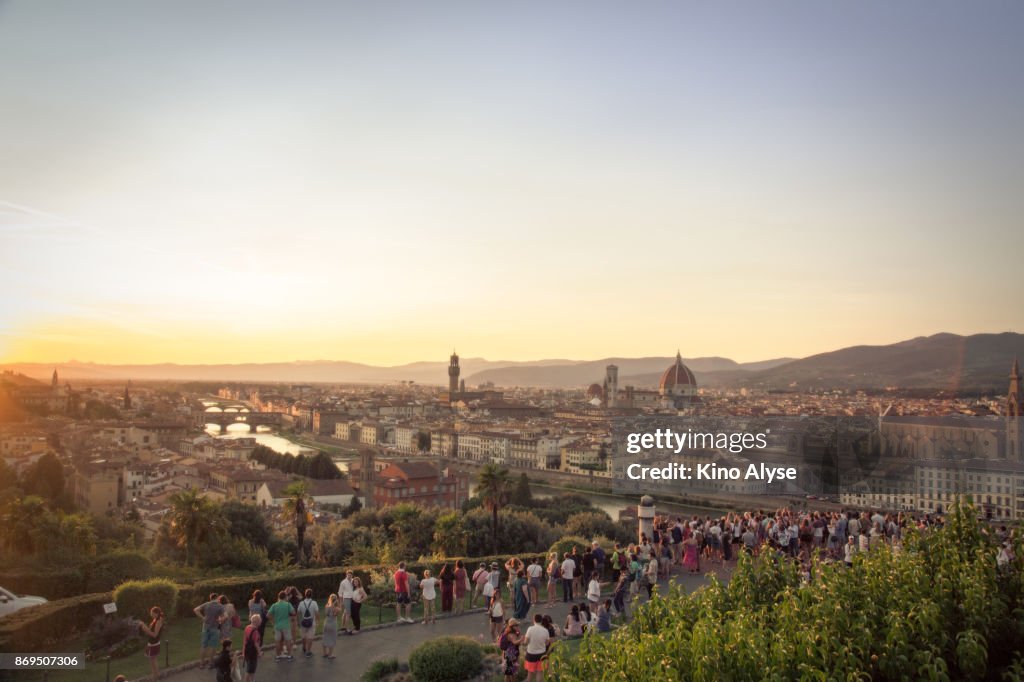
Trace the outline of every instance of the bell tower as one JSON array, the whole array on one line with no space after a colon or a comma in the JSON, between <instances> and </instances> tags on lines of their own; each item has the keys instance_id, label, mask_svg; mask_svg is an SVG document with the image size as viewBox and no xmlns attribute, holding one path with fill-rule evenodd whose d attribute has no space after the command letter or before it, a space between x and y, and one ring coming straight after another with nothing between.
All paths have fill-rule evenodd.
<instances>
[{"instance_id":1,"label":"bell tower","mask_svg":"<svg viewBox=\"0 0 1024 682\"><path fill-rule=\"evenodd\" d=\"M1009 378L1010 382L1006 405L1006 459L1015 462L1024 461L1024 440L1022 440L1022 421L1024 421L1024 397L1021 390L1021 377L1019 363L1015 357Z\"/></svg>"},{"instance_id":2,"label":"bell tower","mask_svg":"<svg viewBox=\"0 0 1024 682\"><path fill-rule=\"evenodd\" d=\"M615 365L608 365L606 368L605 391L605 403L608 408L616 408L618 396L618 367Z\"/></svg>"},{"instance_id":3,"label":"bell tower","mask_svg":"<svg viewBox=\"0 0 1024 682\"><path fill-rule=\"evenodd\" d=\"M449 384L449 402L454 403L459 392L459 377L460 373L459 358L454 349L450 359L450 363L448 368Z\"/></svg>"}]
</instances>

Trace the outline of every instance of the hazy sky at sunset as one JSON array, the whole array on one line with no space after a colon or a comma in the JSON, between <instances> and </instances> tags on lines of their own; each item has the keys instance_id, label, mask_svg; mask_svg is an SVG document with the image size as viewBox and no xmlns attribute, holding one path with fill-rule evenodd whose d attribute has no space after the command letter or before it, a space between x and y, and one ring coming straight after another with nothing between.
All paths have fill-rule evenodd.
<instances>
[{"instance_id":1,"label":"hazy sky at sunset","mask_svg":"<svg viewBox=\"0 0 1024 682\"><path fill-rule=\"evenodd\" d=\"M1020 286L1024 248L1024 2L437 3L0 1L0 361L213 362L342 359L384 364L445 357L454 345L465 355L502 359L660 355L719 355L745 360L804 355L858 343L884 343L936 332L1024 331Z\"/></svg>"}]
</instances>

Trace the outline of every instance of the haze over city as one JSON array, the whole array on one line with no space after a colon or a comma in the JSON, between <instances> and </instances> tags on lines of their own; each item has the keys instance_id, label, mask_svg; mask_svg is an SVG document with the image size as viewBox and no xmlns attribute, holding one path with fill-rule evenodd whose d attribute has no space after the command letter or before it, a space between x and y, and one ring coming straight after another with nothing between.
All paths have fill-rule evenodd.
<instances>
[{"instance_id":1,"label":"haze over city","mask_svg":"<svg viewBox=\"0 0 1024 682\"><path fill-rule=\"evenodd\" d=\"M882 344L941 331L965 334L1021 329L1024 312L1008 298L1003 278L1018 279L1021 246L1024 54L1019 48L1020 4L871 3L854 8L805 3L776 7L562 5L527 3L497 11L467 3L373 7L328 3L293 5L16 2L0 3L0 232L0 362L83 360L116 363L206 363L340 359L387 365L446 356L453 344L489 359L640 357L682 353L747 361L808 355L860 343Z\"/></svg>"}]
</instances>

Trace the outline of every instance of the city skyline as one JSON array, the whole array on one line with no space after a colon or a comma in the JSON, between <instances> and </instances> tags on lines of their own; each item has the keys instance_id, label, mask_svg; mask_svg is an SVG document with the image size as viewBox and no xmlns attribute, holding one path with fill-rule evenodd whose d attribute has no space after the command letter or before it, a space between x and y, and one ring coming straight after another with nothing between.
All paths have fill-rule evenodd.
<instances>
[{"instance_id":1,"label":"city skyline","mask_svg":"<svg viewBox=\"0 0 1024 682\"><path fill-rule=\"evenodd\" d=\"M243 5L7 2L0 6L0 203L0 362L230 363L336 359L388 366L445 356L455 343L473 356L513 361L655 356L726 357L742 362L809 355L858 344L886 344L927 334L1021 331L1024 312L1001 292L1019 267L1024 100L1024 55L1017 45L1024 7L869 3L853 9L792 2L785 11L751 4L722 7L521 6L497 9L472 5L365 7L329 4L253 8Z\"/></svg>"}]
</instances>

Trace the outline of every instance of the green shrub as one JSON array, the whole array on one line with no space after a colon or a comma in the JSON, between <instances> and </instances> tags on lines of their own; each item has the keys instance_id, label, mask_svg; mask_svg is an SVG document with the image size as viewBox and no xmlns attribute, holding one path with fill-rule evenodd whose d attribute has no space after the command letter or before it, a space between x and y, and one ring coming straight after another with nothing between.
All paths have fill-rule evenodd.
<instances>
[{"instance_id":1,"label":"green shrub","mask_svg":"<svg viewBox=\"0 0 1024 682\"><path fill-rule=\"evenodd\" d=\"M386 676L398 671L399 667L399 661L395 658L389 658L374 661L363 674L361 678L361 682L377 682Z\"/></svg>"},{"instance_id":2,"label":"green shrub","mask_svg":"<svg viewBox=\"0 0 1024 682\"><path fill-rule=\"evenodd\" d=\"M153 577L153 565L149 558L141 552L133 550L118 550L98 557L89 571L88 584L88 592L96 592L113 590L116 586L128 580L147 580Z\"/></svg>"},{"instance_id":3,"label":"green shrub","mask_svg":"<svg viewBox=\"0 0 1024 682\"><path fill-rule=\"evenodd\" d=\"M95 616L103 614L103 605L111 601L110 593L82 595L60 600L21 610L0 619L0 652L38 652L53 651L53 645L67 640L70 635L87 630Z\"/></svg>"},{"instance_id":4,"label":"green shrub","mask_svg":"<svg viewBox=\"0 0 1024 682\"><path fill-rule=\"evenodd\" d=\"M410 671L415 682L456 682L469 679L481 672L483 665L483 651L481 646L468 637L441 637L425 642L412 651L409 660Z\"/></svg>"},{"instance_id":5,"label":"green shrub","mask_svg":"<svg viewBox=\"0 0 1024 682\"><path fill-rule=\"evenodd\" d=\"M178 598L179 586L168 580L159 578L143 581L129 581L121 584L114 592L113 596L120 616L132 617L148 622L150 609L154 606L158 606L167 614L173 614Z\"/></svg>"},{"instance_id":6,"label":"green shrub","mask_svg":"<svg viewBox=\"0 0 1024 682\"><path fill-rule=\"evenodd\" d=\"M571 553L574 547L577 549L577 554L581 557L592 541L579 536L565 536L556 541L549 549L548 553L555 552L560 561L566 552Z\"/></svg>"}]
</instances>

